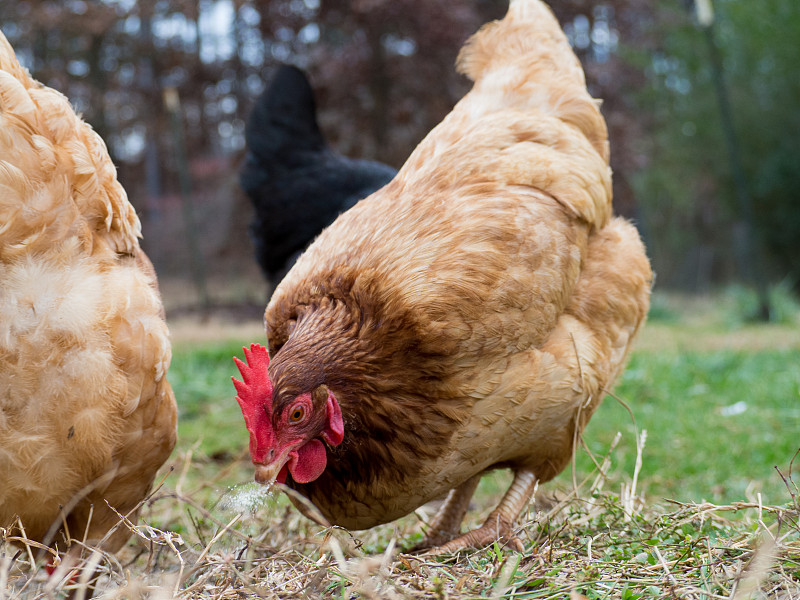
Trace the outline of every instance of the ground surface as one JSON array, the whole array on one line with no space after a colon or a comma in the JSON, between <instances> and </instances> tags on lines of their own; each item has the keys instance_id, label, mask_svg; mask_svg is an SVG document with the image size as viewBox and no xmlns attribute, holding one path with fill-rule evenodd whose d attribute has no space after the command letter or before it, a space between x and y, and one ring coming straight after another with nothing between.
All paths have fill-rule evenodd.
<instances>
[{"instance_id":1,"label":"ground surface","mask_svg":"<svg viewBox=\"0 0 800 600\"><path fill-rule=\"evenodd\" d=\"M425 507L397 522L362 533L323 528L301 517L281 494L268 494L250 481L253 473L246 452L247 438L229 379L236 372L230 357L251 341L264 342L258 301L227 306L206 319L176 304L168 315L175 344L170 377L180 404L179 446L164 473L161 485L148 500L128 547L116 557L96 555L101 574L96 595L109 598L317 598L581 598L800 598L800 502L789 462L800 446L800 326L792 317L774 325L749 325L736 318L736 305L723 298L692 300L661 296L615 395L606 399L588 427L574 465L541 491L520 521L519 536L526 548L521 554L495 545L472 553L423 559L400 552L420 537L433 507ZM46 579L33 544L20 551L0 544L0 598L48 598L86 589L84 582L60 583ZM484 478L468 515L468 526L477 525L498 500L510 477L501 471Z\"/></svg>"}]
</instances>

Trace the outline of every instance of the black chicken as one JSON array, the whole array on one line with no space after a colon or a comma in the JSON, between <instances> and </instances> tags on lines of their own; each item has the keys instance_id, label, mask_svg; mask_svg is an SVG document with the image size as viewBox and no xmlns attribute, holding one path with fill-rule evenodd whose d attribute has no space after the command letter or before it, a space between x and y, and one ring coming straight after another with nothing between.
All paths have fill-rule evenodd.
<instances>
[{"instance_id":1,"label":"black chicken","mask_svg":"<svg viewBox=\"0 0 800 600\"><path fill-rule=\"evenodd\" d=\"M240 183L255 207L255 217L250 227L250 234L255 246L256 257L265 276L273 286L277 285L307 245L342 212L390 181L397 171L391 167L374 161L347 158L332 151L323 138L316 119L316 105L310 84L304 72L294 66L282 65L270 85L257 100L248 120L245 133L248 150L245 164L240 175Z\"/></svg>"}]
</instances>

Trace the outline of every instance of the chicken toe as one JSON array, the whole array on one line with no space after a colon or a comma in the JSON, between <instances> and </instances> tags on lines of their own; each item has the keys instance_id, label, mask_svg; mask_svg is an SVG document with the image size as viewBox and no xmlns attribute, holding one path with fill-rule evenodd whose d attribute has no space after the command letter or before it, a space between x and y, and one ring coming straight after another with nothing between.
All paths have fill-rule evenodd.
<instances>
[{"instance_id":1,"label":"chicken toe","mask_svg":"<svg viewBox=\"0 0 800 600\"><path fill-rule=\"evenodd\" d=\"M514 523L516 519L528 503L535 491L539 480L531 470L520 470L515 472L513 481L500 503L492 512L481 527L466 533L430 550L431 554L453 553L468 548L478 548L486 546L496 541L500 541L519 551L523 549L521 541L512 535Z\"/></svg>"},{"instance_id":2,"label":"chicken toe","mask_svg":"<svg viewBox=\"0 0 800 600\"><path fill-rule=\"evenodd\" d=\"M460 530L461 523L468 508L470 501L481 478L482 472L470 478L455 488L451 490L429 525L425 535L421 541L410 549L410 552L418 552L442 545L457 536Z\"/></svg>"}]
</instances>

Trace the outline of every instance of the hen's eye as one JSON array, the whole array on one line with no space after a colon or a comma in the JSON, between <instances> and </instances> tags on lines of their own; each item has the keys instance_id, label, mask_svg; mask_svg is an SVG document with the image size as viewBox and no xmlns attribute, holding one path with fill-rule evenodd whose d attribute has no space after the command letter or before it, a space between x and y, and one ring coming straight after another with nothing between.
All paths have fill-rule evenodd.
<instances>
[{"instance_id":1,"label":"hen's eye","mask_svg":"<svg viewBox=\"0 0 800 600\"><path fill-rule=\"evenodd\" d=\"M296 406L292 411L289 418L290 422L295 423L299 422L304 418L305 414L305 409L301 406Z\"/></svg>"}]
</instances>

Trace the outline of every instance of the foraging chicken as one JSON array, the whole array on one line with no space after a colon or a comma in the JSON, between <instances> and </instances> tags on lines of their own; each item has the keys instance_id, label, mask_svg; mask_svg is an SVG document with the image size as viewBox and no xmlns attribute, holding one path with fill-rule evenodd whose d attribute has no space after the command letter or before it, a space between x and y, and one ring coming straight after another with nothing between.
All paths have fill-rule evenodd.
<instances>
[{"instance_id":1,"label":"foraging chicken","mask_svg":"<svg viewBox=\"0 0 800 600\"><path fill-rule=\"evenodd\" d=\"M342 212L387 183L394 177L396 170L378 162L344 157L333 152L324 139L317 122L314 95L306 75L298 68L282 64L269 86L257 100L246 127L247 159L240 176L241 185L253 204L255 214L250 230L258 262L265 276L273 286L278 284L299 255L314 238Z\"/></svg>"},{"instance_id":2,"label":"foraging chicken","mask_svg":"<svg viewBox=\"0 0 800 600\"><path fill-rule=\"evenodd\" d=\"M19 64L5 37L0 34L0 526L62 550L75 539L115 552L131 534L128 529L113 510L135 520L139 504L151 488L156 471L168 457L176 440L176 403L165 375L172 355L154 270L139 245L140 223L120 184L102 139L76 115L63 95L33 80Z\"/></svg>"},{"instance_id":3,"label":"foraging chicken","mask_svg":"<svg viewBox=\"0 0 800 600\"><path fill-rule=\"evenodd\" d=\"M483 27L462 49L457 67L475 82L472 89L419 145L391 183L337 218L308 248L276 290L265 312L268 350L254 343L239 366L244 381L235 383L247 427L257 482L281 481L309 499L330 523L361 530L399 518L434 498L450 493L429 527L422 545L446 552L513 538L513 524L539 482L551 480L569 463L577 437L620 372L650 303L651 269L635 227L612 215L607 130L596 101L587 94L583 72L549 8L538 0L512 0L506 18ZM509 467L515 478L501 501L480 528L458 535L470 499L483 473Z\"/></svg>"}]
</instances>

